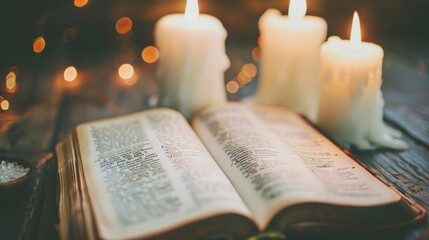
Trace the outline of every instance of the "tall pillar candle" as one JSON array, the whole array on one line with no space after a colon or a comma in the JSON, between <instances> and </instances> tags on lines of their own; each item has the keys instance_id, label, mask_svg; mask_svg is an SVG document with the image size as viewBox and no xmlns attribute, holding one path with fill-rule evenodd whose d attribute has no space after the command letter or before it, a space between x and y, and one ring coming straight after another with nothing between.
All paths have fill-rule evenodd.
<instances>
[{"instance_id":1,"label":"tall pillar candle","mask_svg":"<svg viewBox=\"0 0 429 240\"><path fill-rule=\"evenodd\" d=\"M384 103L381 92L383 51L381 47L375 44L361 41L359 19L355 12L352 29L351 40L343 40L338 37L330 37L326 43L322 45L320 53L320 82L321 86L320 103L318 118L318 124L320 128L345 146L353 145L361 149L369 149L377 147L387 147L397 149L403 149L407 147L405 143L401 141L399 132L387 127L383 122L383 107Z\"/></svg>"},{"instance_id":2,"label":"tall pillar candle","mask_svg":"<svg viewBox=\"0 0 429 240\"><path fill-rule=\"evenodd\" d=\"M319 97L318 71L319 51L321 44L325 41L327 33L327 24L325 20L319 17L313 16L305 16L306 10L306 4L305 0L291 0L289 7L289 16L283 16L278 10L272 9L267 10L261 17L259 21L259 26L261 37L261 53L260 78L255 100L258 103L264 104L283 105L295 110L304 114L312 120L316 117Z\"/></svg>"},{"instance_id":3,"label":"tall pillar candle","mask_svg":"<svg viewBox=\"0 0 429 240\"><path fill-rule=\"evenodd\" d=\"M188 118L196 111L208 105L225 102L226 96L224 81L224 72L231 65L225 51L225 41L227 34L221 22L216 18L212 16L198 13L198 5L196 0L188 0L186 8L185 14L172 14L165 16L158 21L155 28L155 41L160 50L160 60L157 73L160 85L159 94L159 105L175 108L180 111Z\"/></svg>"}]
</instances>

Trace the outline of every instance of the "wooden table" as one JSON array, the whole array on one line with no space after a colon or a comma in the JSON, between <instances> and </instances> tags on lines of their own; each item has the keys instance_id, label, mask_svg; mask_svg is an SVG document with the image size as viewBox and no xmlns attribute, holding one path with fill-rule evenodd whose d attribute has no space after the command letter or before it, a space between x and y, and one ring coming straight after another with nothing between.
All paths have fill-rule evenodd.
<instances>
[{"instance_id":1,"label":"wooden table","mask_svg":"<svg viewBox=\"0 0 429 240\"><path fill-rule=\"evenodd\" d=\"M42 66L19 76L19 91L16 95L10 95L12 106L8 111L0 112L0 157L7 156L19 157L32 162L36 173L26 193L11 209L0 214L0 239L17 238L30 239L57 239L53 224L57 221L56 204L56 186L54 146L80 123L143 110L153 106L157 85L154 77L156 66L142 63L135 65L138 82L133 86L122 85L116 74L117 67L109 59L94 66L79 70L80 87L67 89L62 79L63 68L57 68L56 59L51 59ZM386 150L366 151L351 150L353 154L372 170L377 173L403 193L429 209L429 85L428 60L415 55L399 54L388 50L385 61L383 90L385 101L385 120L388 124L401 131L410 148L402 152ZM365 234L357 236L338 236L337 239L397 239L418 240L429 239L429 222L408 228L387 232ZM229 52L233 67L226 73L226 80L232 79L244 63L253 61L250 56L251 47L232 47ZM256 86L256 79L228 98L232 100L238 100L253 93Z\"/></svg>"}]
</instances>

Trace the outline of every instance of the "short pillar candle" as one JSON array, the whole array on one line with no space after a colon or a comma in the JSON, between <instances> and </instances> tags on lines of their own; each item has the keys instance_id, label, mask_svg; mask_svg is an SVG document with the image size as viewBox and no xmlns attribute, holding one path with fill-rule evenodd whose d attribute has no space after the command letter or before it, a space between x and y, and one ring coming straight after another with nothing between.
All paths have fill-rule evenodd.
<instances>
[{"instance_id":1,"label":"short pillar candle","mask_svg":"<svg viewBox=\"0 0 429 240\"><path fill-rule=\"evenodd\" d=\"M400 138L400 133L386 126L383 121L383 107L384 103L381 92L383 51L381 47L373 43L361 42L360 27L358 16L355 12L352 29L351 40L343 40L338 37L330 37L327 42L322 45L320 53L320 82L321 86L320 103L317 124L323 131L347 147L353 145L361 149L370 149L378 147L386 147L396 149L404 149L408 147Z\"/></svg>"}]
</instances>

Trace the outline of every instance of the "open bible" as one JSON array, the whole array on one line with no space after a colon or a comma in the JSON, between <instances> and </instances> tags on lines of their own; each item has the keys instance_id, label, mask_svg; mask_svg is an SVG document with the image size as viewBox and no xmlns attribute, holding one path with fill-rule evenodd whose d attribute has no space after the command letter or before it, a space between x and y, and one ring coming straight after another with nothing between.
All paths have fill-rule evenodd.
<instances>
[{"instance_id":1,"label":"open bible","mask_svg":"<svg viewBox=\"0 0 429 240\"><path fill-rule=\"evenodd\" d=\"M267 232L287 233L292 232L303 232L307 233L357 231L386 228L414 223L424 218L425 210L385 184L319 132L298 114L283 108L256 106L229 103L205 109L194 116L191 127L181 114L173 110L164 108L149 110L115 118L87 123L78 126L75 132L57 146L59 185L59 231L62 239L118 239L129 238L160 239L186 239L226 237L241 239Z\"/></svg>"}]
</instances>

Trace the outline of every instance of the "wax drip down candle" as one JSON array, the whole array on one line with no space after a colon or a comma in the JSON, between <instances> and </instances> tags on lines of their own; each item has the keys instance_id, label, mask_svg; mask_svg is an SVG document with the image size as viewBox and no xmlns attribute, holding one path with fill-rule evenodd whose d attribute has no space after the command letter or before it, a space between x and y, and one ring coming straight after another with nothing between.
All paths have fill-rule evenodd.
<instances>
[{"instance_id":1,"label":"wax drip down candle","mask_svg":"<svg viewBox=\"0 0 429 240\"><path fill-rule=\"evenodd\" d=\"M321 44L325 41L327 33L327 24L325 20L319 17L313 16L305 16L306 12L306 0L291 0L289 7L289 16L283 16L277 9L268 9L261 17L259 21L259 25L261 40L261 50L260 77L255 98L255 102L260 104L283 105L302 113L314 121L317 114L319 95L318 72L319 51Z\"/></svg>"},{"instance_id":2,"label":"wax drip down candle","mask_svg":"<svg viewBox=\"0 0 429 240\"><path fill-rule=\"evenodd\" d=\"M224 73L231 64L225 52L225 41L227 33L222 24L217 18L209 15L199 13L197 0L188 0L186 7L185 14L172 14L162 17L157 23L155 27L155 42L160 50L160 60L157 73L160 85L159 92L159 106L171 107L180 111L189 119L194 112L208 105L225 102L226 96L224 81Z\"/></svg>"},{"instance_id":3,"label":"wax drip down candle","mask_svg":"<svg viewBox=\"0 0 429 240\"><path fill-rule=\"evenodd\" d=\"M383 121L383 108L384 102L381 91L383 51L381 47L375 44L361 41L360 25L358 16L355 11L350 41L341 39L337 37L330 37L327 42L322 45L320 52L320 82L321 86L320 103L317 124L321 129L345 146L349 148L352 144L360 149L371 149L379 147L385 147L395 149L406 149L407 145L400 139L400 133L385 125Z\"/></svg>"}]
</instances>

